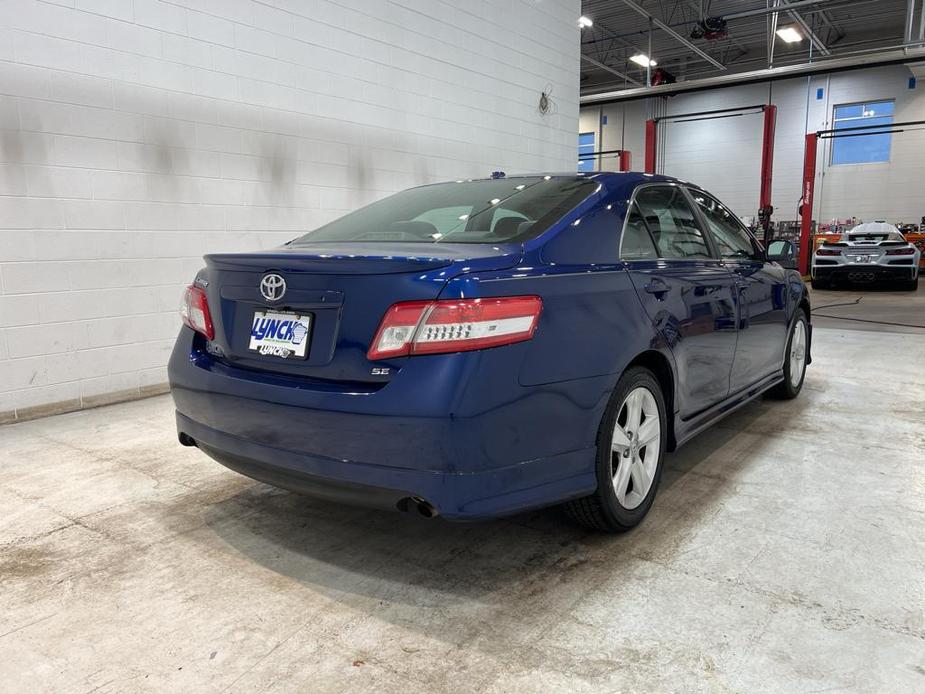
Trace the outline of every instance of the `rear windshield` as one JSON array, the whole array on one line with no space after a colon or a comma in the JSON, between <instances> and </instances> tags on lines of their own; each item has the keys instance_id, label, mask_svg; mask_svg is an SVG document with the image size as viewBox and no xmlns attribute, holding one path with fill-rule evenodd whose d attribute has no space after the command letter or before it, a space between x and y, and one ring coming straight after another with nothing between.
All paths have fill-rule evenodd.
<instances>
[{"instance_id":1,"label":"rear windshield","mask_svg":"<svg viewBox=\"0 0 925 694\"><path fill-rule=\"evenodd\" d=\"M597 189L598 183L584 178L520 177L508 179L465 181L424 186L397 193L346 215L294 240L290 245L303 245L316 242L347 241L395 241L429 243L492 243L519 242L538 236Z\"/></svg>"}]
</instances>

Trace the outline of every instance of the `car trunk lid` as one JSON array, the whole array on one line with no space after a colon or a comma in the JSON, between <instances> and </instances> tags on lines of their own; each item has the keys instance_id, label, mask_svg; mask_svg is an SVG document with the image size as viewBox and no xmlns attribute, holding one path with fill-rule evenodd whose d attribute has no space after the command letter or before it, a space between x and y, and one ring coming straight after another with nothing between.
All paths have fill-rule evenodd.
<instances>
[{"instance_id":1,"label":"car trunk lid","mask_svg":"<svg viewBox=\"0 0 925 694\"><path fill-rule=\"evenodd\" d=\"M206 289L216 333L211 352L226 362L244 368L320 380L358 383L381 382L389 377L381 370L399 368L401 358L378 364L379 372L375 374L366 353L386 310L397 301L435 300L449 279L465 272L499 270L515 266L523 254L520 244L501 245L392 243L308 244L240 254L227 253L206 255ZM258 329L285 327L287 337L292 336L292 327L299 322L306 344L303 357L296 348L284 359L277 350L265 354L255 351L251 337L256 317ZM285 283L285 290L277 300L269 300L261 292L261 281L269 275L278 275Z\"/></svg>"}]
</instances>

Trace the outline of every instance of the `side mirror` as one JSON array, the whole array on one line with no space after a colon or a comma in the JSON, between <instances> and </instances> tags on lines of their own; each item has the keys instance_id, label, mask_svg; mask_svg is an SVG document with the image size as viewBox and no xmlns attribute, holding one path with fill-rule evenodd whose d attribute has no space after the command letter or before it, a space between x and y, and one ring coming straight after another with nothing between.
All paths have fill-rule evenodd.
<instances>
[{"instance_id":1,"label":"side mirror","mask_svg":"<svg viewBox=\"0 0 925 694\"><path fill-rule=\"evenodd\" d=\"M775 240L769 244L766 255L768 261L779 263L783 268L795 269L795 249L792 243L787 240Z\"/></svg>"}]
</instances>

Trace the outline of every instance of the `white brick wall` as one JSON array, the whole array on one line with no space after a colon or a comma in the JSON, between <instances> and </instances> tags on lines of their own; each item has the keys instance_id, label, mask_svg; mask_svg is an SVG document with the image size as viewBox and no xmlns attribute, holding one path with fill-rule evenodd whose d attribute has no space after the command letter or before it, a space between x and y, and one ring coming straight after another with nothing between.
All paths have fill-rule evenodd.
<instances>
[{"instance_id":1,"label":"white brick wall","mask_svg":"<svg viewBox=\"0 0 925 694\"><path fill-rule=\"evenodd\" d=\"M801 193L805 133L829 128L834 106L863 100L896 100L896 121L925 120L925 82L909 90L910 69L901 65L815 76L809 82L804 78L672 96L663 107L670 115L766 103L769 97L778 106L773 187L773 202L776 220L794 220ZM751 216L757 214L762 127L760 114L733 118L661 125L659 172L695 182L714 192L739 214ZM894 135L890 163L830 167L830 141L819 144L814 218L821 221L856 216L868 220L881 219L918 223L925 212L921 181L925 178L925 131L912 130ZM646 117L645 100L603 106L609 122L604 128L604 149L625 147L633 152L635 168L644 168L644 124ZM600 106L581 109L581 130L596 130ZM815 98L818 87L823 89L823 100Z\"/></svg>"},{"instance_id":2,"label":"white brick wall","mask_svg":"<svg viewBox=\"0 0 925 694\"><path fill-rule=\"evenodd\" d=\"M56 403L76 408L113 392L136 393L165 381L165 365L177 328L176 307L181 289L191 279L206 252L244 250L275 245L373 199L418 183L505 172L574 168L576 146L579 0L251 0L5 0L0 9L0 420L36 413L30 409ZM536 109L541 90L552 87L555 112L541 116Z\"/></svg>"}]
</instances>

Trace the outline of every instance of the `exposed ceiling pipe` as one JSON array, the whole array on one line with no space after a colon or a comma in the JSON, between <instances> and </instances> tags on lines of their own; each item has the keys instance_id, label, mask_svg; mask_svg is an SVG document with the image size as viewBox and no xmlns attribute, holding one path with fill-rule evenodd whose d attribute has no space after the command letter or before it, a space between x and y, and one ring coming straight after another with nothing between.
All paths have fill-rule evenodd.
<instances>
[{"instance_id":1,"label":"exposed ceiling pipe","mask_svg":"<svg viewBox=\"0 0 925 694\"><path fill-rule=\"evenodd\" d=\"M772 70L774 61L774 55L776 43L776 33L778 29L779 14L776 10L779 4L780 0L771 0L770 4L775 10L770 16L770 23L768 31L767 44L767 68Z\"/></svg>"},{"instance_id":2,"label":"exposed ceiling pipe","mask_svg":"<svg viewBox=\"0 0 925 694\"><path fill-rule=\"evenodd\" d=\"M907 6L905 30L905 42L910 43L913 39L913 29L915 6L915 0L907 0Z\"/></svg>"},{"instance_id":3,"label":"exposed ceiling pipe","mask_svg":"<svg viewBox=\"0 0 925 694\"><path fill-rule=\"evenodd\" d=\"M640 87L643 86L642 83L615 69L597 60L586 55L581 55L581 59L597 67L613 74L627 82Z\"/></svg>"},{"instance_id":4,"label":"exposed ceiling pipe","mask_svg":"<svg viewBox=\"0 0 925 694\"><path fill-rule=\"evenodd\" d=\"M919 12L919 41L925 41L925 0L922 0L922 8Z\"/></svg>"},{"instance_id":5,"label":"exposed ceiling pipe","mask_svg":"<svg viewBox=\"0 0 925 694\"><path fill-rule=\"evenodd\" d=\"M779 8L771 7L762 8L725 14L723 17L727 20L737 19L749 17L767 15L778 11ZM794 10L806 7L828 4L834 2L845 2L845 0L797 0L788 3L789 9Z\"/></svg>"},{"instance_id":6,"label":"exposed ceiling pipe","mask_svg":"<svg viewBox=\"0 0 925 694\"><path fill-rule=\"evenodd\" d=\"M912 47L901 46L858 55L828 58L812 62L731 74L727 74L653 87L641 87L580 96L580 105L615 102L732 86L738 84L780 80L805 75L823 73L881 65L905 63L915 59L925 59L925 48L916 45Z\"/></svg>"},{"instance_id":7,"label":"exposed ceiling pipe","mask_svg":"<svg viewBox=\"0 0 925 694\"><path fill-rule=\"evenodd\" d=\"M704 51L679 34L666 24L653 16L640 6L631 0L622 0L626 5L647 19L653 24L663 31L671 36L720 70L726 70L726 67ZM651 61L652 56L648 56Z\"/></svg>"},{"instance_id":8,"label":"exposed ceiling pipe","mask_svg":"<svg viewBox=\"0 0 925 694\"><path fill-rule=\"evenodd\" d=\"M920 12L920 17L918 37L919 42L925 41L925 0L922 0L922 6Z\"/></svg>"}]
</instances>

